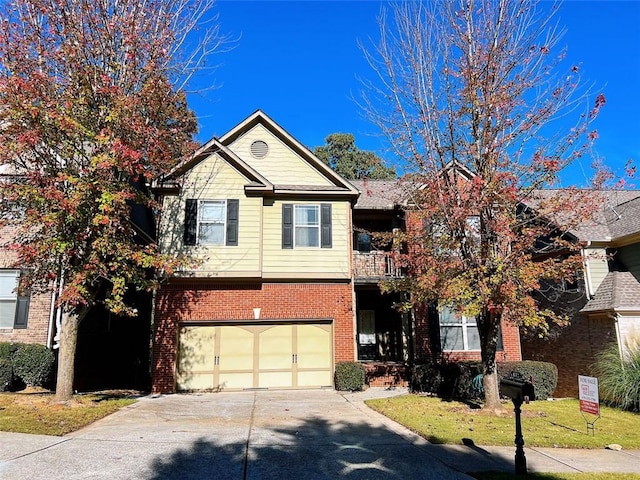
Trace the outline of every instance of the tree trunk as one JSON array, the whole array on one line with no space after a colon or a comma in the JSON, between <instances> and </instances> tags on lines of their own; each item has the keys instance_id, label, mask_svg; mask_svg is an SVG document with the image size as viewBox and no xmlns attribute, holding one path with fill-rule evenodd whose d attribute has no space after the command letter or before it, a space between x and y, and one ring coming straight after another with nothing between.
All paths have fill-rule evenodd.
<instances>
[{"instance_id":1,"label":"tree trunk","mask_svg":"<svg viewBox=\"0 0 640 480\"><path fill-rule=\"evenodd\" d=\"M481 356L483 375L483 384L485 399L483 409L498 412L503 410L500 400L498 380L495 357L499 332L500 316L495 313L485 309L477 318L478 331L481 344Z\"/></svg>"},{"instance_id":2,"label":"tree trunk","mask_svg":"<svg viewBox=\"0 0 640 480\"><path fill-rule=\"evenodd\" d=\"M58 402L65 402L71 400L73 395L73 386L74 376L75 358L79 326L82 319L86 314L87 309L80 314L64 313L60 333L58 360L55 400Z\"/></svg>"}]
</instances>

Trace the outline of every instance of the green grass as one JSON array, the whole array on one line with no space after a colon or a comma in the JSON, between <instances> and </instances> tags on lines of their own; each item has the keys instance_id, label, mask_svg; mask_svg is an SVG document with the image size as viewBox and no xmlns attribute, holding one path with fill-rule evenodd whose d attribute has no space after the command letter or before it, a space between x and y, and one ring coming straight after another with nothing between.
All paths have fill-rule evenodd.
<instances>
[{"instance_id":1,"label":"green grass","mask_svg":"<svg viewBox=\"0 0 640 480\"><path fill-rule=\"evenodd\" d=\"M116 394L97 394L75 395L73 401L66 404L55 403L53 393L0 393L0 431L48 435L61 436L81 428L117 411L122 408L135 402L134 398Z\"/></svg>"},{"instance_id":2,"label":"green grass","mask_svg":"<svg viewBox=\"0 0 640 480\"><path fill-rule=\"evenodd\" d=\"M432 443L443 444L462 444L470 440L477 445L494 446L513 446L515 427L512 402L505 403L506 415L498 417L478 409L473 409L463 403L416 395L406 395L392 398L366 401L370 407L414 431ZM525 445L530 447L592 448L599 449L609 444L620 444L625 449L640 449L640 414L605 407L601 407L601 417L595 424L595 435L587 433L586 422L579 410L578 400L569 399L554 401L538 401L522 406L522 426Z\"/></svg>"},{"instance_id":3,"label":"green grass","mask_svg":"<svg viewBox=\"0 0 640 480\"><path fill-rule=\"evenodd\" d=\"M522 480L523 478L533 480L640 480L640 474L622 473L528 473L526 476L508 473L487 472L471 473L470 476L479 480Z\"/></svg>"}]
</instances>

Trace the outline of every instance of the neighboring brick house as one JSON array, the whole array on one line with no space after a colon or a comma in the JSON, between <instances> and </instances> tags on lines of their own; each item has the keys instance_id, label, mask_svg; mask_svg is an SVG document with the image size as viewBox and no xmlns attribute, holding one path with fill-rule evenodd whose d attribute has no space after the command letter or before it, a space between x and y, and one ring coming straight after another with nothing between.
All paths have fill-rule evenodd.
<instances>
[{"instance_id":1,"label":"neighboring brick house","mask_svg":"<svg viewBox=\"0 0 640 480\"><path fill-rule=\"evenodd\" d=\"M553 328L547 337L542 337L522 335L523 358L546 361L556 364L559 369L559 380L555 397L578 396L577 375L588 374L597 354L609 343L615 341L621 350L621 355L627 341L640 339L640 190L628 191L595 191L601 208L592 222L586 223L572 233L581 241L585 242L583 279L567 291L560 300L570 315L570 326L562 328Z\"/></svg>"},{"instance_id":2,"label":"neighboring brick house","mask_svg":"<svg viewBox=\"0 0 640 480\"><path fill-rule=\"evenodd\" d=\"M11 246L13 241L14 231L11 227L1 227L0 232L0 342L14 342L42 344L51 347L55 330L55 311L51 308L52 302L51 294L31 294L27 291L19 291L20 269L16 262L17 257Z\"/></svg>"}]
</instances>

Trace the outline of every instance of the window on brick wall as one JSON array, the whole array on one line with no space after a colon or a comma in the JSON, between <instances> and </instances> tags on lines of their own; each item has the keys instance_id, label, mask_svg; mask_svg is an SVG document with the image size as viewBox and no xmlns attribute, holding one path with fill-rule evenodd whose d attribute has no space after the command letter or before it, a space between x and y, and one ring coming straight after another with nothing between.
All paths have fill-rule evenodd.
<instances>
[{"instance_id":1,"label":"window on brick wall","mask_svg":"<svg viewBox=\"0 0 640 480\"><path fill-rule=\"evenodd\" d=\"M20 271L11 269L0 269L0 328L9 329L13 328L18 329L23 328L27 328L27 324L29 307L29 296L23 292L18 292Z\"/></svg>"},{"instance_id":2,"label":"window on brick wall","mask_svg":"<svg viewBox=\"0 0 640 480\"><path fill-rule=\"evenodd\" d=\"M472 317L461 315L447 307L441 307L439 310L439 319L441 347L443 351L479 351L481 348L476 319ZM502 332L500 328L498 336L498 341L497 350L503 350Z\"/></svg>"}]
</instances>

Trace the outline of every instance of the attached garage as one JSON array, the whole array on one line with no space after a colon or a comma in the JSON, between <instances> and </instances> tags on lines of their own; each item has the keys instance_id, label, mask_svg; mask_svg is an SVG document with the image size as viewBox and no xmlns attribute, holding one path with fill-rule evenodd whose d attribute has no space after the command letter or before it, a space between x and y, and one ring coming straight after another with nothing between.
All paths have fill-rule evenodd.
<instances>
[{"instance_id":1,"label":"attached garage","mask_svg":"<svg viewBox=\"0 0 640 480\"><path fill-rule=\"evenodd\" d=\"M215 390L265 388L307 388L332 386L333 358L332 323L290 323L199 325L182 325L179 332L176 384L177 390Z\"/></svg>"}]
</instances>

